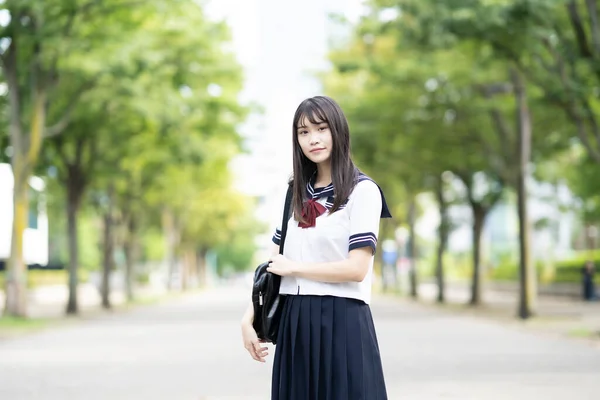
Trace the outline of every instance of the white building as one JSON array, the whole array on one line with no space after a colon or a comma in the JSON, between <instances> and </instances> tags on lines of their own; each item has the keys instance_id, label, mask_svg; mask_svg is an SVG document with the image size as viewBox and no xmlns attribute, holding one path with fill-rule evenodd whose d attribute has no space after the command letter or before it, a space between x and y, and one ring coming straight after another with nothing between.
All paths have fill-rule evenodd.
<instances>
[{"instance_id":1,"label":"white building","mask_svg":"<svg viewBox=\"0 0 600 400\"><path fill-rule=\"evenodd\" d=\"M529 223L531 227L530 238L532 257L538 260L564 259L570 257L573 252L572 240L578 225L578 219L575 212L561 209L564 205L576 206L576 200L565 185L556 186L546 183L530 180L528 184L529 193L528 202ZM492 208L487 216L482 237L482 248L485 258L493 264L500 261L503 256L510 254L516 257L519 251L519 222L515 195L511 194L508 200L501 201ZM451 220L458 225L449 238L448 250L455 253L470 252L472 248L472 211L468 205L451 206L449 211ZM437 239L437 230L439 222L439 213L436 202L428 195L420 200L425 211L417 223L418 235L434 243ZM454 179L453 184L459 193L462 189L462 184ZM547 224L539 224L544 219Z\"/></svg>"},{"instance_id":2,"label":"white building","mask_svg":"<svg viewBox=\"0 0 600 400\"><path fill-rule=\"evenodd\" d=\"M23 253L25 262L29 265L35 265L44 266L48 264L48 220L45 208L44 195L45 183L40 177L31 177L29 182L30 190L30 200L27 226L24 233ZM13 195L14 181L12 171L10 164L0 163L0 263L4 263L10 258L13 217Z\"/></svg>"}]
</instances>

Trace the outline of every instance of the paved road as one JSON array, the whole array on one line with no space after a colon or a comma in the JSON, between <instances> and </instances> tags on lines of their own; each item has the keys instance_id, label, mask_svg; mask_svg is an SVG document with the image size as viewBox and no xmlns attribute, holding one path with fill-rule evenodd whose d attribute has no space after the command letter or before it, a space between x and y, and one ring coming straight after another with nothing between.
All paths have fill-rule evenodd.
<instances>
[{"instance_id":1,"label":"paved road","mask_svg":"<svg viewBox=\"0 0 600 400\"><path fill-rule=\"evenodd\" d=\"M93 400L268 400L271 364L258 364L247 355L241 344L238 322L245 303L246 288L211 292L165 305L100 318L18 339L0 342L0 400L68 400L72 399ZM453 315L391 299L378 299L372 307L379 335L390 399L428 400L433 399L490 400L572 399L583 400L600 398L600 351L582 343L537 336L494 323Z\"/></svg>"}]
</instances>

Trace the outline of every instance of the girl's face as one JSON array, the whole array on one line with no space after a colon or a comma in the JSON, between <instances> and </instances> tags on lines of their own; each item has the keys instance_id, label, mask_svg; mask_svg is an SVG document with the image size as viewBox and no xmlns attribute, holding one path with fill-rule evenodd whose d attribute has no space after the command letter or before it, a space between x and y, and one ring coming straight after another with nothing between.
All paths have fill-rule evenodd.
<instances>
[{"instance_id":1,"label":"girl's face","mask_svg":"<svg viewBox=\"0 0 600 400\"><path fill-rule=\"evenodd\" d=\"M311 161L317 164L330 161L331 154L333 143L331 132L327 122L320 122L313 125L307 117L302 117L297 128L297 135L298 141L304 155Z\"/></svg>"}]
</instances>

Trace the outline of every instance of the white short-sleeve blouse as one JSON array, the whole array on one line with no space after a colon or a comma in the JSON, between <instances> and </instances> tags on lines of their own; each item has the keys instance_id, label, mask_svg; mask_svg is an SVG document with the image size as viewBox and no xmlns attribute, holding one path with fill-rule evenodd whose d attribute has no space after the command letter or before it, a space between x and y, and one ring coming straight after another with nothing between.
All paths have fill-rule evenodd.
<instances>
[{"instance_id":1,"label":"white short-sleeve blouse","mask_svg":"<svg viewBox=\"0 0 600 400\"><path fill-rule=\"evenodd\" d=\"M357 183L347 201L340 209L332 214L328 211L333 205L335 193L332 184L323 188L314 188L314 178L308 183L306 196L315 200L326 207L327 211L316 219L316 226L308 228L301 228L293 217L289 220L283 254L290 260L309 263L313 262L318 263L338 261L347 259L351 250L363 247L370 247L373 253L366 278L361 282L349 282L337 283L321 282L295 277L281 277L280 294L311 295L328 295L359 299L369 304L371 300L372 277L374 256L377 247L380 219L391 217L381 190L372 179L361 173ZM281 227L277 227L273 239L274 244L280 244Z\"/></svg>"}]
</instances>

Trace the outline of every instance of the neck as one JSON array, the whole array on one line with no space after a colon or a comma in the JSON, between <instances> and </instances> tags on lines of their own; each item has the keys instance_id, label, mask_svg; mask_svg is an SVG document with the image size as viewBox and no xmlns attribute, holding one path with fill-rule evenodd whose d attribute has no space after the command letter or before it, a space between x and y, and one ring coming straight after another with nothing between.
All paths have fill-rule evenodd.
<instances>
[{"instance_id":1,"label":"neck","mask_svg":"<svg viewBox=\"0 0 600 400\"><path fill-rule=\"evenodd\" d=\"M317 178L315 184L317 186L326 186L332 182L331 175L331 165L328 161L327 163L323 163L317 164Z\"/></svg>"}]
</instances>

